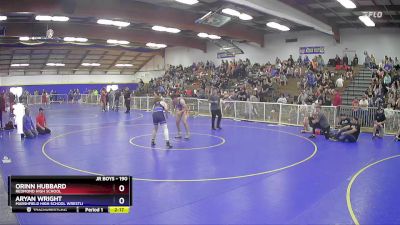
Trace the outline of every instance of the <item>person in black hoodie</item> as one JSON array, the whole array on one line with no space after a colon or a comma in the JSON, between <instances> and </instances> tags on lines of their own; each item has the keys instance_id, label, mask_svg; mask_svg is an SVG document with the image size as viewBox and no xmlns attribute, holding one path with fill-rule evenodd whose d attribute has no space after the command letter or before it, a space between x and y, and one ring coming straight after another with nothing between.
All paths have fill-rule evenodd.
<instances>
[{"instance_id":1,"label":"person in black hoodie","mask_svg":"<svg viewBox=\"0 0 400 225\"><path fill-rule=\"evenodd\" d=\"M124 95L124 100L126 108L126 112L124 113L130 113L130 102L131 102L130 100L131 92L127 86L124 91L123 97Z\"/></svg>"}]
</instances>

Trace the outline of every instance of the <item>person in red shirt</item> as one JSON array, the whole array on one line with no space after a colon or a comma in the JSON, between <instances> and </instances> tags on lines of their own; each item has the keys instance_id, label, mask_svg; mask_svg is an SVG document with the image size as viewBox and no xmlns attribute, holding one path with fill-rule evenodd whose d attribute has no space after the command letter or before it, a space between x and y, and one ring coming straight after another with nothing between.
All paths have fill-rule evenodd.
<instances>
[{"instance_id":1,"label":"person in red shirt","mask_svg":"<svg viewBox=\"0 0 400 225\"><path fill-rule=\"evenodd\" d=\"M46 134L50 134L51 132L51 131L47 126L46 119L45 117L43 108L39 108L39 113L36 118L36 128L39 134L43 135Z\"/></svg>"},{"instance_id":2,"label":"person in red shirt","mask_svg":"<svg viewBox=\"0 0 400 225\"><path fill-rule=\"evenodd\" d=\"M342 101L339 91L335 91L333 102L332 101L333 106L340 106L342 103Z\"/></svg>"}]
</instances>

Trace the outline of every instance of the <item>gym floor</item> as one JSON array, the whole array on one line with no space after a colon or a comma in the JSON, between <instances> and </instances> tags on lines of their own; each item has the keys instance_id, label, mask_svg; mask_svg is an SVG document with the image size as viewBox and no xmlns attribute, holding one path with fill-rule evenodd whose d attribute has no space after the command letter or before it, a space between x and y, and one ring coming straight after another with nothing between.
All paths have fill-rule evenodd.
<instances>
[{"instance_id":1,"label":"gym floor","mask_svg":"<svg viewBox=\"0 0 400 225\"><path fill-rule=\"evenodd\" d=\"M132 111L130 115L122 112L101 112L99 106L72 104L52 105L45 111L52 134L29 140L22 139L14 132L0 131L1 156L6 155L12 159L12 163L0 165L5 184L9 175L85 175L96 174L133 176L133 204L130 214L121 215L97 214L16 214L19 224L353 224L400 224L400 197L397 193L400 187L400 143L394 142L392 136L371 140L371 134L361 134L358 143L342 143L327 141L321 136L311 140L307 138L310 134L300 134L300 127L281 126L226 119L222 121L222 130L212 131L209 117L190 117L189 122L192 135L190 140L178 140L173 138L176 133L175 119L171 114L168 123L173 149L166 150L161 128L158 133L156 148L150 148L152 124L151 113L143 111ZM38 106L31 107L31 117L35 119Z\"/></svg>"}]
</instances>

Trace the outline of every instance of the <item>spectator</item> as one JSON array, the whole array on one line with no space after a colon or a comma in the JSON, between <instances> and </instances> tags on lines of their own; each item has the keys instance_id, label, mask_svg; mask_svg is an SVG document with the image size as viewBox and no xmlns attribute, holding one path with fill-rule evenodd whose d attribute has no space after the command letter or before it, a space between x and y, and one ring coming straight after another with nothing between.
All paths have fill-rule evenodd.
<instances>
[{"instance_id":1,"label":"spectator","mask_svg":"<svg viewBox=\"0 0 400 225\"><path fill-rule=\"evenodd\" d=\"M359 104L360 108L364 110L368 110L369 102L366 95L365 94L359 102Z\"/></svg>"},{"instance_id":2,"label":"spectator","mask_svg":"<svg viewBox=\"0 0 400 225\"><path fill-rule=\"evenodd\" d=\"M211 121L212 125L211 128L212 130L221 129L220 122L221 124L222 115L220 105L220 96L218 92L217 94L217 90L213 90L211 95L209 99L210 105L210 110L212 115L212 119ZM217 125L215 129L215 121L216 117L218 117L217 121Z\"/></svg>"},{"instance_id":3,"label":"spectator","mask_svg":"<svg viewBox=\"0 0 400 225\"><path fill-rule=\"evenodd\" d=\"M375 115L373 131L373 135L372 137L373 139L378 136L378 137L382 138L384 134L384 124L386 120L385 113L384 114L384 109L381 107L379 107Z\"/></svg>"},{"instance_id":4,"label":"spectator","mask_svg":"<svg viewBox=\"0 0 400 225\"><path fill-rule=\"evenodd\" d=\"M46 117L45 117L43 108L39 108L39 113L36 118L36 129L38 133L42 135L46 134L50 134L51 132L51 131L47 126Z\"/></svg>"},{"instance_id":5,"label":"spectator","mask_svg":"<svg viewBox=\"0 0 400 225\"><path fill-rule=\"evenodd\" d=\"M357 118L355 117L353 117L350 124L345 126L338 130L340 131L334 136L336 137L331 138L331 140L345 142L356 142L358 139L360 132L360 125Z\"/></svg>"},{"instance_id":6,"label":"spectator","mask_svg":"<svg viewBox=\"0 0 400 225\"><path fill-rule=\"evenodd\" d=\"M282 95L278 98L277 103L287 104L287 100L285 96L283 95L285 94L280 94Z\"/></svg>"},{"instance_id":7,"label":"spectator","mask_svg":"<svg viewBox=\"0 0 400 225\"><path fill-rule=\"evenodd\" d=\"M337 88L342 88L343 86L344 81L341 75L336 81L335 84Z\"/></svg>"},{"instance_id":8,"label":"spectator","mask_svg":"<svg viewBox=\"0 0 400 225\"><path fill-rule=\"evenodd\" d=\"M385 73L384 80L384 84L385 86L389 86L391 83L392 82L391 77L389 73Z\"/></svg>"},{"instance_id":9,"label":"spectator","mask_svg":"<svg viewBox=\"0 0 400 225\"><path fill-rule=\"evenodd\" d=\"M31 138L29 139L36 137L38 134L36 130L33 122L32 119L29 114L29 109L27 108L25 108L25 115L23 117L23 132L26 138Z\"/></svg>"},{"instance_id":10,"label":"spectator","mask_svg":"<svg viewBox=\"0 0 400 225\"><path fill-rule=\"evenodd\" d=\"M130 101L131 94L131 90L130 92L129 87L126 87L124 91L123 97L124 95L124 100L126 108L126 112L124 113L130 113L130 105L131 99Z\"/></svg>"},{"instance_id":11,"label":"spectator","mask_svg":"<svg viewBox=\"0 0 400 225\"><path fill-rule=\"evenodd\" d=\"M343 64L344 66L348 66L349 65L348 62L348 58L346 53L343 58Z\"/></svg>"},{"instance_id":12,"label":"spectator","mask_svg":"<svg viewBox=\"0 0 400 225\"><path fill-rule=\"evenodd\" d=\"M359 65L358 64L358 57L356 53L353 59L352 65L355 66Z\"/></svg>"},{"instance_id":13,"label":"spectator","mask_svg":"<svg viewBox=\"0 0 400 225\"><path fill-rule=\"evenodd\" d=\"M118 112L119 110L120 100L121 94L121 90L119 89L118 88L115 92L114 97L114 108L113 106L114 111Z\"/></svg>"},{"instance_id":14,"label":"spectator","mask_svg":"<svg viewBox=\"0 0 400 225\"><path fill-rule=\"evenodd\" d=\"M315 138L315 131L318 127L321 131L321 134L323 134L327 140L330 136L330 126L328 121L326 117L321 111L321 106L319 105L316 106L316 111L313 115L313 116L309 118L309 124L312 128L313 129L312 134L310 137L311 138Z\"/></svg>"},{"instance_id":15,"label":"spectator","mask_svg":"<svg viewBox=\"0 0 400 225\"><path fill-rule=\"evenodd\" d=\"M342 101L341 96L339 91L335 91L334 94L333 103L332 101L333 106L337 106L336 107L341 105L342 103Z\"/></svg>"},{"instance_id":16,"label":"spectator","mask_svg":"<svg viewBox=\"0 0 400 225\"><path fill-rule=\"evenodd\" d=\"M4 99L3 97L3 93L1 93L0 96L0 130L3 130L3 116L2 118L3 111L3 107L2 107L4 103L3 104Z\"/></svg>"},{"instance_id":17,"label":"spectator","mask_svg":"<svg viewBox=\"0 0 400 225\"><path fill-rule=\"evenodd\" d=\"M305 104L308 97L307 92L306 94L305 90L302 90L300 94L297 99L297 104L299 104L304 105Z\"/></svg>"}]
</instances>

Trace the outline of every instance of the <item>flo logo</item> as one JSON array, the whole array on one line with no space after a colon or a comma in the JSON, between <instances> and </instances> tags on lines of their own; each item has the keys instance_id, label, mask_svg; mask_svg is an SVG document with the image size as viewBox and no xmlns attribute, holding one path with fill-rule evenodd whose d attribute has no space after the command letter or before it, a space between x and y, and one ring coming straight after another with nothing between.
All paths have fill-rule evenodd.
<instances>
[{"instance_id":1,"label":"flo logo","mask_svg":"<svg viewBox=\"0 0 400 225\"><path fill-rule=\"evenodd\" d=\"M372 11L368 12L363 12L364 15L375 18L382 18L383 16L383 12L379 11Z\"/></svg>"}]
</instances>

